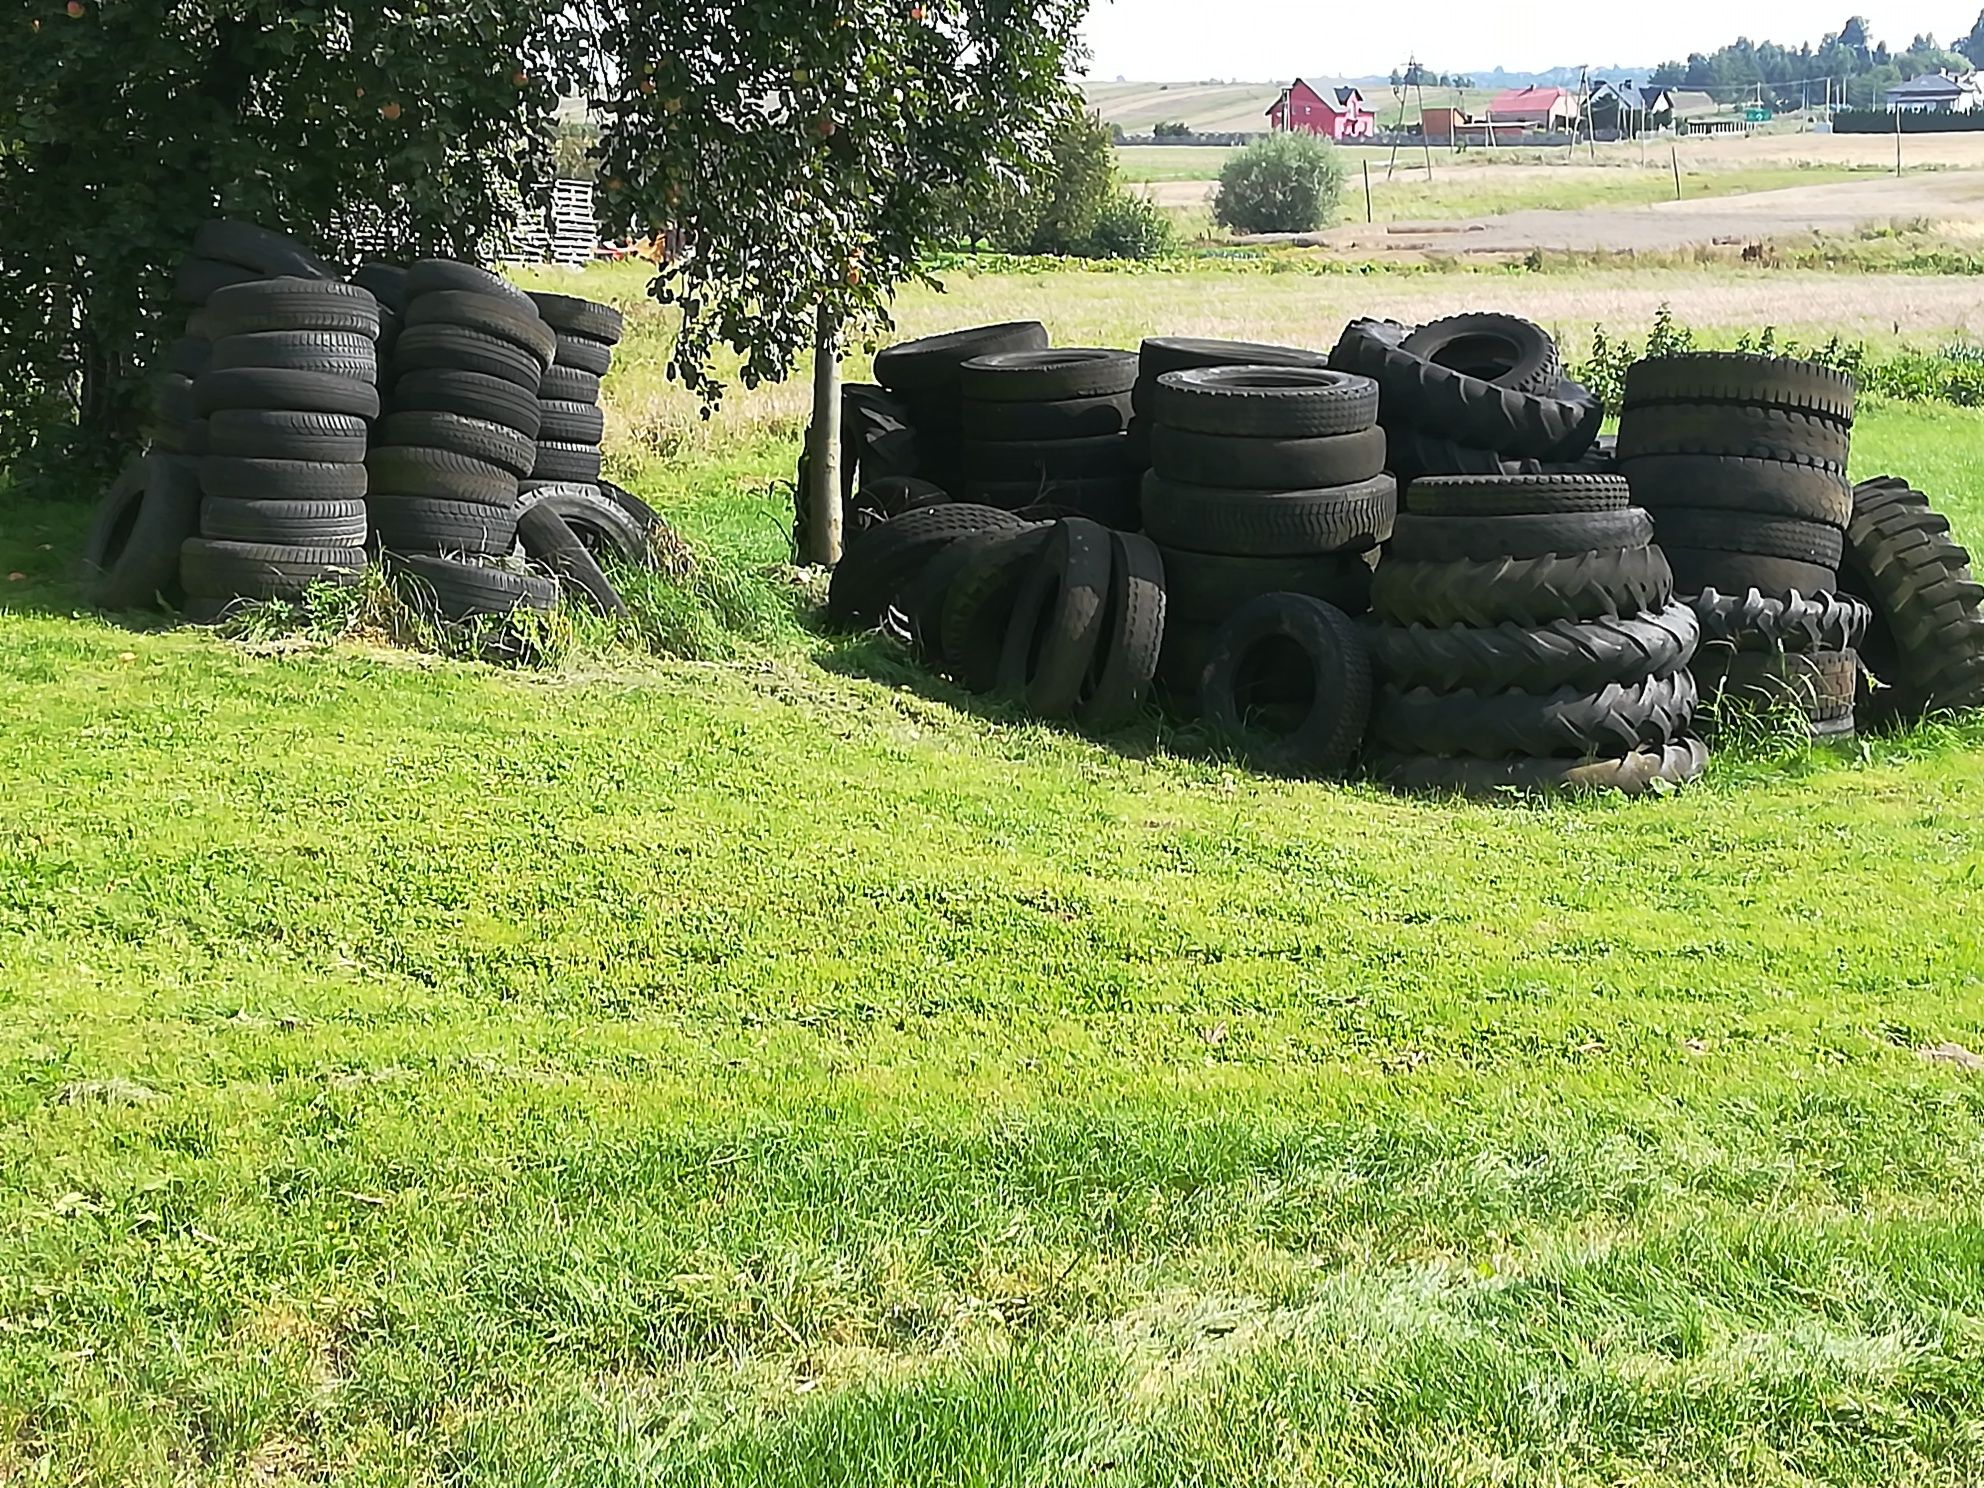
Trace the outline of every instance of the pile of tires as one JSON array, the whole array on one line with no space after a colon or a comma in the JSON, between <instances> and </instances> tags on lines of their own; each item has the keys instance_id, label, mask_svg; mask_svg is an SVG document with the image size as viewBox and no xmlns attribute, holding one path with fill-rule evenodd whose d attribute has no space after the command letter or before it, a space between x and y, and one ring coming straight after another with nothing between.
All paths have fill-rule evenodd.
<instances>
[{"instance_id":1,"label":"pile of tires","mask_svg":"<svg viewBox=\"0 0 1984 1488\"><path fill-rule=\"evenodd\" d=\"M1855 397L1851 379L1811 362L1732 353L1694 353L1645 359L1629 369L1618 445L1620 464L1639 504L1652 513L1680 593L1695 598L1708 634L1697 667L1709 717L1787 711L1801 713L1815 737L1846 738L1854 733L1859 644L1868 618L1863 606L1838 600L1839 573L1854 496L1846 474Z\"/></svg>"},{"instance_id":2,"label":"pile of tires","mask_svg":"<svg viewBox=\"0 0 1984 1488\"><path fill-rule=\"evenodd\" d=\"M1131 415L1131 391L1139 374L1136 354L1097 347L996 353L971 359L958 368L965 500L1008 510L1047 509L1088 517L1111 527L1133 529L1138 525L1138 498L1126 434Z\"/></svg>"},{"instance_id":3,"label":"pile of tires","mask_svg":"<svg viewBox=\"0 0 1984 1488\"><path fill-rule=\"evenodd\" d=\"M353 581L366 568L368 421L379 414L377 343L381 318L371 292L330 278L277 277L234 284L214 291L200 314L212 340L210 361L193 386L194 409L205 424L199 532L181 548L181 582L190 619L215 620L241 600L301 601L313 583Z\"/></svg>"},{"instance_id":4,"label":"pile of tires","mask_svg":"<svg viewBox=\"0 0 1984 1488\"><path fill-rule=\"evenodd\" d=\"M404 325L395 347L388 412L367 457L370 519L381 554L412 600L441 618L457 621L554 607L559 585L515 561L521 483L536 466L541 384L557 348L555 335L526 296L495 275L465 264L433 260L416 263L407 276Z\"/></svg>"},{"instance_id":5,"label":"pile of tires","mask_svg":"<svg viewBox=\"0 0 1984 1488\"><path fill-rule=\"evenodd\" d=\"M915 442L914 477L955 495L962 491L965 477L962 366L975 358L1011 352L1043 351L1049 345L1048 332L1038 321L1024 321L959 330L891 345L876 354L874 368L877 381L906 411Z\"/></svg>"},{"instance_id":6,"label":"pile of tires","mask_svg":"<svg viewBox=\"0 0 1984 1488\"><path fill-rule=\"evenodd\" d=\"M1877 722L1910 722L1935 712L1984 707L1984 587L1973 576L1967 551L1950 539L1950 525L1922 493L1903 480L1883 476L1855 486L1842 571L1850 587L1868 603L1869 613L1862 650L1866 666L1860 707Z\"/></svg>"},{"instance_id":7,"label":"pile of tires","mask_svg":"<svg viewBox=\"0 0 1984 1488\"><path fill-rule=\"evenodd\" d=\"M1590 460L1604 417L1603 405L1584 388L1564 376L1555 341L1539 327L1513 316L1476 313L1447 318L1416 329L1392 322L1359 320L1348 325L1331 356L1331 366L1373 379L1380 387L1382 423L1389 436L1389 469L1402 482L1442 475L1517 475L1571 471L1596 474L1603 462Z\"/></svg>"},{"instance_id":8,"label":"pile of tires","mask_svg":"<svg viewBox=\"0 0 1984 1488\"><path fill-rule=\"evenodd\" d=\"M1700 637L1694 610L1673 600L1673 579L1648 513L1634 506L1625 480L1603 475L1429 477L1414 482L1373 584L1378 688L1372 711L1367 770L1396 789L1471 793L1612 790L1634 793L1695 778L1706 764L1706 747L1690 732L1698 694L1690 668Z\"/></svg>"},{"instance_id":9,"label":"pile of tires","mask_svg":"<svg viewBox=\"0 0 1984 1488\"><path fill-rule=\"evenodd\" d=\"M1141 475L1150 468L1150 438L1160 379L1169 373L1229 366L1328 368L1329 360L1327 353L1294 347L1203 338L1157 337L1146 338L1140 345L1138 377L1131 398L1133 416L1128 429L1132 467Z\"/></svg>"},{"instance_id":10,"label":"pile of tires","mask_svg":"<svg viewBox=\"0 0 1984 1488\"><path fill-rule=\"evenodd\" d=\"M1318 366L1209 366L1162 374L1150 406L1152 469L1143 480L1143 528L1160 547L1170 587L1171 615L1162 670L1166 701L1187 717L1197 708L1218 627L1249 601L1270 593L1290 593L1324 601L1353 616L1368 609L1372 555L1393 530L1398 490L1386 467L1386 434L1376 425L1380 395L1372 380Z\"/></svg>"}]
</instances>

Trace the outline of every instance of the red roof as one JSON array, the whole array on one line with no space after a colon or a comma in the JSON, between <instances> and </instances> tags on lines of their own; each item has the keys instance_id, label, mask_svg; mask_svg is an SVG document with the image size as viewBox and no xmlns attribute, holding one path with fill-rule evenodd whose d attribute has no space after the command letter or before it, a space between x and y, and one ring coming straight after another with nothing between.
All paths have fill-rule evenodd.
<instances>
[{"instance_id":1,"label":"red roof","mask_svg":"<svg viewBox=\"0 0 1984 1488\"><path fill-rule=\"evenodd\" d=\"M1555 109L1567 95L1567 90L1553 87L1548 88L1533 86L1507 90L1496 96L1489 105L1489 113L1494 114L1547 113Z\"/></svg>"}]
</instances>

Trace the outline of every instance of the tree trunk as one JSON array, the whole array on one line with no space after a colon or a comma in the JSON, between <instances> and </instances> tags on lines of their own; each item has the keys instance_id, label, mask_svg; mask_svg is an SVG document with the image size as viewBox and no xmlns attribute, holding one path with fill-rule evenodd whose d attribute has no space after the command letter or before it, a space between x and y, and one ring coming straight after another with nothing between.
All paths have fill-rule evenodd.
<instances>
[{"instance_id":1,"label":"tree trunk","mask_svg":"<svg viewBox=\"0 0 1984 1488\"><path fill-rule=\"evenodd\" d=\"M817 324L810 445L808 452L807 549L799 555L801 563L831 566L840 560L843 535L840 460L841 438L841 383L837 341L838 326L827 308L820 308Z\"/></svg>"}]
</instances>

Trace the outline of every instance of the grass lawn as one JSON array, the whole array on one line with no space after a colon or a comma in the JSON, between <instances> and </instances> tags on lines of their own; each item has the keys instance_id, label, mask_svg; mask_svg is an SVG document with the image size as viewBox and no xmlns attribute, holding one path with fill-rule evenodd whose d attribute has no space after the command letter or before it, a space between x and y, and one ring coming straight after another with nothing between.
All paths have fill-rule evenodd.
<instances>
[{"instance_id":1,"label":"grass lawn","mask_svg":"<svg viewBox=\"0 0 1984 1488\"><path fill-rule=\"evenodd\" d=\"M77 612L67 578L80 512L1 507L0 742L0 1481L153 1484L1103 1485L1965 1483L1984 1477L1984 1075L1961 1050L1984 1050L1984 722L1938 726L1849 755L1731 756L1676 800L1517 808L1396 801L1361 787L1268 782L1146 728L1101 745L1017 722L912 677L873 641L820 639L794 623L724 664L600 657L554 674L520 674L369 649L244 648L197 631L135 631ZM784 413L764 405L695 446L645 407L639 340L614 389L615 460L708 545L755 563L777 556ZM1960 533L1984 536L1984 414L1877 408L1862 422L1855 460L1946 494Z\"/></svg>"}]
</instances>

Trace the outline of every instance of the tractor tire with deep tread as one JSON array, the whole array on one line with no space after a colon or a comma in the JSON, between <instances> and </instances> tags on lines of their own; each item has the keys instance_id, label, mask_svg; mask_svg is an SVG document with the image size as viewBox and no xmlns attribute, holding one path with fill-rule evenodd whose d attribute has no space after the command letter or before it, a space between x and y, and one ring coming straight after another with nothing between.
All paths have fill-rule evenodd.
<instances>
[{"instance_id":1,"label":"tractor tire with deep tread","mask_svg":"<svg viewBox=\"0 0 1984 1488\"><path fill-rule=\"evenodd\" d=\"M1441 691L1552 693L1566 688L1592 692L1612 683L1635 683L1685 667L1698 655L1700 624L1686 602L1676 602L1657 612L1635 617L1556 622L1533 628L1507 624L1490 627L1377 626L1373 632L1380 679L1402 689L1425 688Z\"/></svg>"},{"instance_id":2,"label":"tractor tire with deep tread","mask_svg":"<svg viewBox=\"0 0 1984 1488\"><path fill-rule=\"evenodd\" d=\"M1519 393L1546 393L1559 384L1561 369L1556 345L1547 332L1532 323L1513 316L1494 313L1467 313L1430 322L1407 336L1400 345L1404 351L1446 369Z\"/></svg>"},{"instance_id":3,"label":"tractor tire with deep tread","mask_svg":"<svg viewBox=\"0 0 1984 1488\"><path fill-rule=\"evenodd\" d=\"M1872 606L1872 621L1860 653L1869 670L1883 685L1867 699L1867 713L1880 720L1910 720L1931 712L1984 706L1984 588L1973 579L1967 552L1947 536L1947 524L1922 493L1893 478L1881 478L1856 486L1854 518L1849 528L1845 571L1850 587Z\"/></svg>"},{"instance_id":4,"label":"tractor tire with deep tread","mask_svg":"<svg viewBox=\"0 0 1984 1488\"><path fill-rule=\"evenodd\" d=\"M1544 558L1435 563L1388 559L1380 565L1373 584L1373 608L1383 621L1395 625L1491 627L1507 623L1537 629L1559 620L1581 621L1630 617L1664 609L1673 598L1673 574L1660 548L1642 546Z\"/></svg>"},{"instance_id":5,"label":"tractor tire with deep tread","mask_svg":"<svg viewBox=\"0 0 1984 1488\"><path fill-rule=\"evenodd\" d=\"M1687 600L1700 624L1704 649L1808 652L1857 650L1867 635L1872 619L1871 607L1854 596L1831 594L1765 596L1753 588L1741 594L1727 594L1711 589Z\"/></svg>"},{"instance_id":6,"label":"tractor tire with deep tread","mask_svg":"<svg viewBox=\"0 0 1984 1488\"><path fill-rule=\"evenodd\" d=\"M1612 682L1592 692L1567 689L1549 693L1441 691L1386 686L1380 690L1371 714L1372 747L1385 752L1453 757L1594 757L1624 754L1643 747L1662 746L1688 732L1698 704L1697 684L1690 671L1680 669L1632 683Z\"/></svg>"},{"instance_id":7,"label":"tractor tire with deep tread","mask_svg":"<svg viewBox=\"0 0 1984 1488\"><path fill-rule=\"evenodd\" d=\"M1540 460L1507 458L1493 451L1469 446L1393 422L1386 423L1389 470L1403 483L1409 484L1432 478L1471 477L1535 477L1545 473Z\"/></svg>"}]
</instances>

